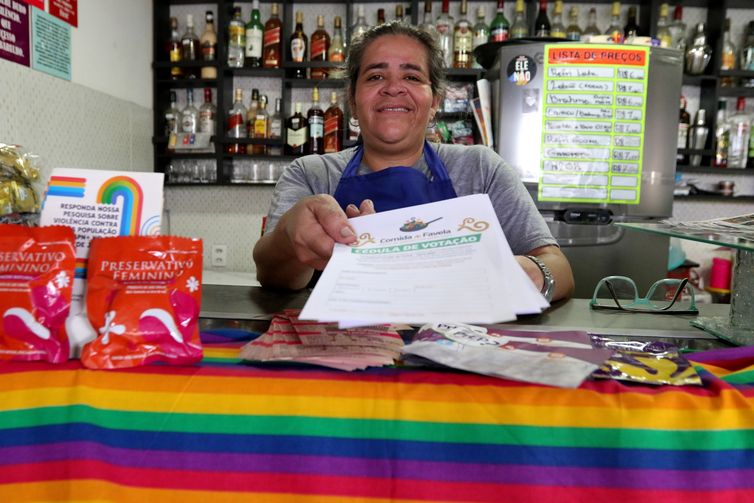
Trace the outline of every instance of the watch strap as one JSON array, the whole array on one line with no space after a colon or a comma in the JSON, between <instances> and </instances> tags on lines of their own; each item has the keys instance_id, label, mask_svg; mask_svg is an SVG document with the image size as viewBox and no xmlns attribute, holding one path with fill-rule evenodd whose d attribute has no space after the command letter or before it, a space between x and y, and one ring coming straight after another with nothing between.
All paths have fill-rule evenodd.
<instances>
[{"instance_id":1,"label":"watch strap","mask_svg":"<svg viewBox=\"0 0 754 503\"><path fill-rule=\"evenodd\" d=\"M543 286L540 292L549 303L551 300L554 292L555 284L555 280L550 269L542 260L537 257L529 255L524 256L536 264L543 274L544 280Z\"/></svg>"}]
</instances>

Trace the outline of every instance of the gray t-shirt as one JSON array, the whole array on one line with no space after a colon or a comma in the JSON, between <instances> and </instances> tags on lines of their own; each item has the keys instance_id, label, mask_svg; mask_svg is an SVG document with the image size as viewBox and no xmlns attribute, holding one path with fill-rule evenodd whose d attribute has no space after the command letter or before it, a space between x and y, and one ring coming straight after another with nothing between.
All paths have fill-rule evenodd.
<instances>
[{"instance_id":1,"label":"gray t-shirt","mask_svg":"<svg viewBox=\"0 0 754 503\"><path fill-rule=\"evenodd\" d=\"M446 144L432 144L446 167L456 193L459 197L474 194L485 193L489 195L505 235L514 254L521 255L541 246L557 244L517 173L492 149L479 145L469 146ZM285 169L276 186L267 221L267 231L272 230L281 216L303 197L318 194L334 194L346 165L354 154L355 147L332 154L307 156L296 159ZM423 156L413 167L423 172L427 177L431 174ZM362 163L358 171L358 175L367 174L371 171Z\"/></svg>"}]
</instances>

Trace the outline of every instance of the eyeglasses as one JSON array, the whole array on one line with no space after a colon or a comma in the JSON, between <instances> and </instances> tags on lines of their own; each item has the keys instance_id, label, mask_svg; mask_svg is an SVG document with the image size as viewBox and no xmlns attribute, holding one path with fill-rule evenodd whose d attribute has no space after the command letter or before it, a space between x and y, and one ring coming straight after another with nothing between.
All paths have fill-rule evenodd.
<instances>
[{"instance_id":1,"label":"eyeglasses","mask_svg":"<svg viewBox=\"0 0 754 503\"><path fill-rule=\"evenodd\" d=\"M640 298L635 282L630 278L623 276L610 276L600 280L595 289L589 306L594 309L609 309L633 312L665 314L685 314L698 313L695 301L693 288L688 284L688 279L678 279L668 278L657 281L650 287L646 296Z\"/></svg>"}]
</instances>

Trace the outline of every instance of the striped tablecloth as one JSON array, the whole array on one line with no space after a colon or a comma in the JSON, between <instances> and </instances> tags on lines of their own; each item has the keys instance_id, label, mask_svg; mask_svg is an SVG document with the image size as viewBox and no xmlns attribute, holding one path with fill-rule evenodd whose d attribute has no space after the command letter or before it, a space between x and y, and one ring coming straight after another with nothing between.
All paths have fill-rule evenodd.
<instances>
[{"instance_id":1,"label":"striped tablecloth","mask_svg":"<svg viewBox=\"0 0 754 503\"><path fill-rule=\"evenodd\" d=\"M59 366L37 363L0 364L0 502L63 500L219 502L228 501L290 502L396 501L675 502L754 501L754 386L730 383L704 370L704 388L649 387L608 381L590 382L573 391L455 372L388 368L352 373L306 368L243 365L235 359L238 344L208 345L204 362L196 367L151 366L125 371L89 371L72 362Z\"/></svg>"}]
</instances>

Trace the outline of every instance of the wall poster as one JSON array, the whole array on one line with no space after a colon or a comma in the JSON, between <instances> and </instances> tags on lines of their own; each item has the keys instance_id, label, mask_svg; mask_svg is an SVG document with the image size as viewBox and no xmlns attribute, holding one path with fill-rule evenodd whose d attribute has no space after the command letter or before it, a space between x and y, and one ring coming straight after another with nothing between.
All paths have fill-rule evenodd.
<instances>
[{"instance_id":1,"label":"wall poster","mask_svg":"<svg viewBox=\"0 0 754 503\"><path fill-rule=\"evenodd\" d=\"M0 0L0 58L26 66L30 66L30 44L29 21L29 12L30 8L27 4L17 0Z\"/></svg>"},{"instance_id":2,"label":"wall poster","mask_svg":"<svg viewBox=\"0 0 754 503\"><path fill-rule=\"evenodd\" d=\"M593 203L639 204L641 180L649 63L649 47L637 46L574 44L559 43L545 45L541 172L538 198L542 201L561 201Z\"/></svg>"},{"instance_id":3,"label":"wall poster","mask_svg":"<svg viewBox=\"0 0 754 503\"><path fill-rule=\"evenodd\" d=\"M32 22L33 44L33 58L32 67L36 70L67 80L71 80L71 26L64 22L38 9L33 9Z\"/></svg>"}]
</instances>

